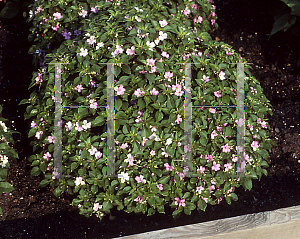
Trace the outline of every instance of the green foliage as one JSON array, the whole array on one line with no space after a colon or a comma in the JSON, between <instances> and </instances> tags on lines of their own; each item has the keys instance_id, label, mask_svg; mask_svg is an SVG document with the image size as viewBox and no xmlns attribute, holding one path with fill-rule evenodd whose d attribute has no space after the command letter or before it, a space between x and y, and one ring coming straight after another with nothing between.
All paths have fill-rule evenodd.
<instances>
[{"instance_id":1,"label":"green foliage","mask_svg":"<svg viewBox=\"0 0 300 239\"><path fill-rule=\"evenodd\" d=\"M214 205L225 197L227 202L238 197L233 193L234 188L242 185L250 191L253 182L230 177L236 174L234 159L237 122L235 109L228 107L214 110L207 108L193 108L192 150L193 154L192 173L200 175L196 178L184 177L185 173L183 158L184 152L184 90L185 66L176 63L192 63L192 82L191 89L193 105L236 105L236 65L228 63L245 62L229 45L213 41L208 33L216 17L212 17L214 10L213 6L205 0L197 0L198 10L193 9L191 1L179 1L178 7L168 1L121 1L120 5L106 1L66 2L53 1L49 2L38 1L32 6L34 10L43 4L43 9L30 19L33 23L31 39L38 43L30 48L29 53L44 52L47 58L36 54L35 63L42 61L46 63L63 62L61 78L62 106L90 106L79 108L62 108L62 118L65 122L62 131L62 174L70 176L67 181L65 177L55 178L53 155L54 150L52 138L54 134L55 107L53 99L55 95L55 65L40 69L33 75L31 87L37 87L31 94L31 98L22 100L21 104L29 103L24 118L32 118L32 124L36 124L29 132L29 137L33 137L32 144L37 153L29 158L32 165L32 175L44 174L48 178L41 182L40 187L50 183L55 195L60 195L66 191L78 196L72 203L80 208L80 214L91 216L94 212L101 220L114 206L127 212L141 212L150 216L157 211L164 214L164 207L169 206L174 209L173 216L177 219L182 212L190 215L192 210L196 209L204 211L208 204ZM246 175L257 173L260 177L262 172L263 158L267 157L265 149L271 150L267 132L261 132L268 125L264 118L268 113L272 114L269 102L264 95L258 81L249 72L249 66L245 64L245 125L248 125L245 132L245 152L249 158L244 169ZM93 104L105 106L114 89L114 104L115 172L119 177L105 176L110 165L106 139L110 130L106 128L109 111L102 108L93 108ZM109 87L107 79L107 67L106 63L114 63L114 85ZM44 24L39 24L45 17L45 11L53 17L58 11L62 17L55 20L51 18ZM97 6L99 12L82 17L82 9L90 9ZM253 146L254 133L259 144L259 154ZM69 32L73 39L64 39L63 34ZM226 144L232 151L226 152L221 148ZM191 10L189 19L182 10ZM208 159L207 155L213 159L219 169ZM222 135L216 128L222 126ZM60 26L56 31L50 26ZM82 32L74 36L76 29ZM203 81L207 76L211 80L207 82ZM259 123L257 117L266 125ZM49 167L45 171L45 163ZM217 136L211 136L218 131ZM253 126L253 133L249 126ZM221 96L217 97L219 91Z\"/></svg>"},{"instance_id":2,"label":"green foliage","mask_svg":"<svg viewBox=\"0 0 300 239\"><path fill-rule=\"evenodd\" d=\"M5 5L3 9L0 12L0 18L5 18L10 19L15 18L22 9L28 7L32 2L33 4L33 0L8 0ZM26 12L23 12L23 16L25 17L26 16Z\"/></svg>"},{"instance_id":3,"label":"green foliage","mask_svg":"<svg viewBox=\"0 0 300 239\"><path fill-rule=\"evenodd\" d=\"M297 41L300 37L300 0L281 0L282 2L286 4L286 6L275 13L273 14L274 16L274 24L268 39L272 36L278 32L283 30L285 32L290 29L297 39ZM300 69L300 45L298 40L298 42L299 58L297 64L297 68Z\"/></svg>"},{"instance_id":4,"label":"green foliage","mask_svg":"<svg viewBox=\"0 0 300 239\"><path fill-rule=\"evenodd\" d=\"M5 193L9 193L14 190L14 188L10 183L6 182L2 182L7 176L7 172L10 165L8 161L9 158L17 159L19 158L17 152L8 144L14 144L14 141L12 137L12 133L20 133L16 131L14 132L9 130L5 124L6 119L5 119L1 117L0 120L0 194ZM0 116L2 111L2 106L0 104ZM0 213L2 216L2 210L0 207Z\"/></svg>"}]
</instances>

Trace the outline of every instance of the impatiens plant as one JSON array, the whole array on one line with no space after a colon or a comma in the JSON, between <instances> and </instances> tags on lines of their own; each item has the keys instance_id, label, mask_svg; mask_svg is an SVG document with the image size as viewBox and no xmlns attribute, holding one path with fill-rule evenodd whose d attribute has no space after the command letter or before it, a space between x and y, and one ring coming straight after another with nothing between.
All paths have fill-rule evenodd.
<instances>
[{"instance_id":1,"label":"impatiens plant","mask_svg":"<svg viewBox=\"0 0 300 239\"><path fill-rule=\"evenodd\" d=\"M17 159L19 158L17 153L16 152L9 144L14 144L14 141L12 137L12 133L20 133L16 131L14 132L13 132L8 129L4 121L8 120L1 117L0 120L0 195L5 195L10 192L14 190L13 186L10 183L2 181L7 178L7 172L10 165L8 161L9 158ZM0 115L2 111L2 106L0 104ZM2 210L0 207L0 213L2 216Z\"/></svg>"},{"instance_id":2,"label":"impatiens plant","mask_svg":"<svg viewBox=\"0 0 300 239\"><path fill-rule=\"evenodd\" d=\"M236 65L230 63L246 62L226 44L213 41L207 32L215 23L214 5L205 0L172 2L159 0L107 2L77 2L69 7L67 2L58 5L54 0L44 4L50 8L40 8L38 19L47 16L48 10L54 18L50 19L44 33L51 32L38 40L40 49L45 49L45 38L60 46L45 56L45 63L62 62L61 71L61 101L63 106L88 106L75 108L62 107L63 128L62 133L62 172L64 176L58 177L53 158L54 147L55 89L54 65L48 65L48 71L41 69L34 75L31 87L38 86L29 99L24 100L20 103L30 103L26 111L25 118L34 117L28 137L36 137L31 143L37 153L29 158L32 163L32 175L38 175L42 172L46 177L39 186L49 185L55 187L54 194L58 196L65 192L74 195L72 204L78 206L82 215L91 216L94 212L101 220L114 206L127 212L141 212L150 216L156 212L165 213L165 205L174 209L173 216L178 217L182 211L189 215L196 208L204 211L208 203L214 205L225 199L229 205L232 199L238 200L233 190L241 185L249 191L253 185L250 177L237 178L235 164L238 160L236 154L236 126L246 124L245 135L245 161L243 166L245 175L253 175L255 180L268 172L262 168L268 166L265 160L273 142L268 137L268 124L265 115L272 114L269 102L263 94L259 82L249 73L249 66L245 65L245 122L241 119L237 119L236 109L232 107L203 107L209 105L237 105L236 99L237 77ZM114 94L115 122L114 133L116 150L115 155L115 174L120 177L107 177L107 113L105 107L108 96L107 63L114 63ZM195 63L192 67L192 105L199 107L193 108L192 117L193 126L191 147L184 146L185 82L185 65L175 63ZM188 168L184 167L184 153L189 147L193 153L192 172L200 177L185 177ZM61 28L55 19L66 24L58 34L53 32ZM65 39L59 44L52 39L61 37L61 33ZM76 12L80 17L80 23L71 22L77 19ZM75 28L77 33L75 38L72 32ZM38 26L43 29L46 25Z\"/></svg>"}]
</instances>

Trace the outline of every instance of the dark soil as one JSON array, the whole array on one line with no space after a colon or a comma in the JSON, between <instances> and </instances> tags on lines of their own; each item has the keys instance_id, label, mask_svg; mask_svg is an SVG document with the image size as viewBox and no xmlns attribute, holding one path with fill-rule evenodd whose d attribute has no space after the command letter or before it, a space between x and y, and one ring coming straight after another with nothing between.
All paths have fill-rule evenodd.
<instances>
[{"instance_id":1,"label":"dark soil","mask_svg":"<svg viewBox=\"0 0 300 239\"><path fill-rule=\"evenodd\" d=\"M111 214L117 218L110 221L108 215L101 223L97 217L87 218L79 214L77 208L69 205L73 199L65 195L57 199L52 193L53 189L49 187L39 188L38 185L42 178L30 176L30 164L27 159L33 153L27 137L27 132L30 128L30 120L24 120L23 116L27 105L17 106L21 100L29 97L28 87L31 80L32 72L36 70L31 64L33 57L27 54L30 45L27 41L28 30L30 26L20 14L13 20L0 19L0 102L4 109L2 116L15 123L7 125L12 129L19 131L22 135L14 134L15 148L19 155L19 160L8 160L11 166L6 181L11 183L16 189L9 194L0 196L0 206L3 211L3 215L0 219L0 238L108 238L134 234L178 226L191 224L294 206L299 204L299 183L300 166L298 162L300 155L300 109L299 72L292 70L297 58L296 40L289 32L276 34L268 42L268 34L272 31L273 17L268 11L282 6L276 1L226 1L222 0L215 3L217 10L219 30L211 33L215 39L229 44L246 59L249 63L253 63L251 73L260 81L265 94L272 104L273 116L268 117L271 128L270 136L279 146L272 146L272 151L267 161L270 166L267 170L269 176L263 176L261 181L254 180L252 190L245 192L244 188L239 186L235 191L240 199L229 206L224 200L218 205L208 206L205 212L194 211L191 216L184 215L174 222L170 210L166 210L166 215L157 214L149 218L145 215L129 214L115 210Z\"/></svg>"}]
</instances>

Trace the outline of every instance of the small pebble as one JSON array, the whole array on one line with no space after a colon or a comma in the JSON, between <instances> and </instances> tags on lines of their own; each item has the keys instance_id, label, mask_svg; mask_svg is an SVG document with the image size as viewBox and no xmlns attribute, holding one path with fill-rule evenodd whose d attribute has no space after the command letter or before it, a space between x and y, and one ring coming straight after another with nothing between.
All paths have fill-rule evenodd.
<instances>
[{"instance_id":1,"label":"small pebble","mask_svg":"<svg viewBox=\"0 0 300 239\"><path fill-rule=\"evenodd\" d=\"M277 129L276 127L275 130L278 134L279 130L278 127Z\"/></svg>"}]
</instances>

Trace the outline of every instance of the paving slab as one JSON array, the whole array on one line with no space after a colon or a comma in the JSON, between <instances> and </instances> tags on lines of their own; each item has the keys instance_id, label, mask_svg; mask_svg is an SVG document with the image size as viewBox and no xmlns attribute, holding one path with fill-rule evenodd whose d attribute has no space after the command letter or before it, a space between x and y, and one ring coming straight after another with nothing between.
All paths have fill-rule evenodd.
<instances>
[{"instance_id":1,"label":"paving slab","mask_svg":"<svg viewBox=\"0 0 300 239\"><path fill-rule=\"evenodd\" d=\"M216 220L207 222L188 225L143 233L122 237L125 239L157 239L182 238L186 239L190 238L199 239L251 239L259 238L268 239L300 239L300 206L292 206L294 207L283 208L272 211L267 211L258 213L248 214L240 216Z\"/></svg>"}]
</instances>

